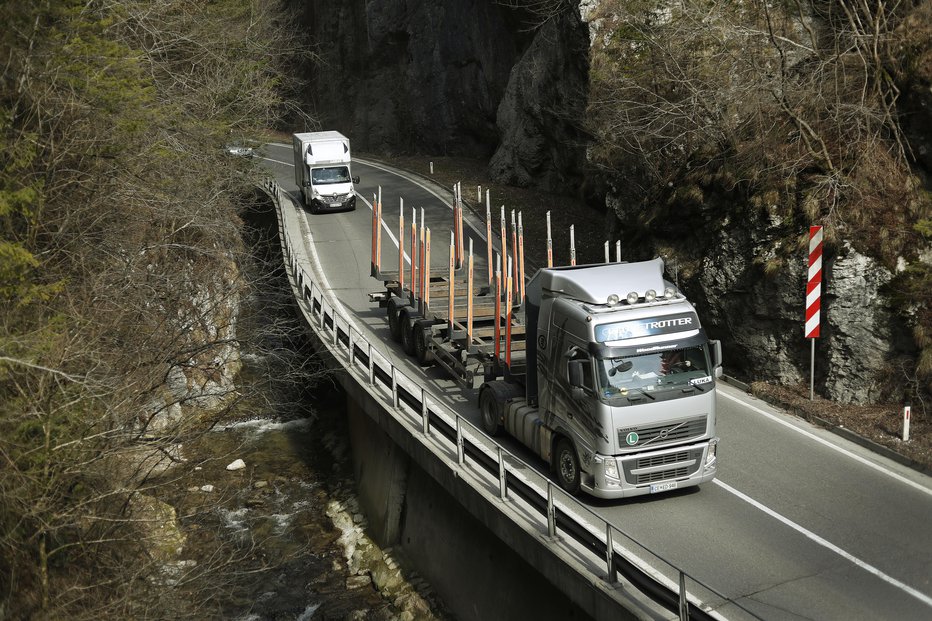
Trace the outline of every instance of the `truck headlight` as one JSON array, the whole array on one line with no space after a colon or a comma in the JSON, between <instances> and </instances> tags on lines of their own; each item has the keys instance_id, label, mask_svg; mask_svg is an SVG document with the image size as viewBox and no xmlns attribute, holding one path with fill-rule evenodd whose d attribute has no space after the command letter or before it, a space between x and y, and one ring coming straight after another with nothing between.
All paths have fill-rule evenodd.
<instances>
[{"instance_id":1,"label":"truck headlight","mask_svg":"<svg viewBox=\"0 0 932 621\"><path fill-rule=\"evenodd\" d=\"M716 458L717 447L718 439L712 439L709 444L706 462L707 466L715 462Z\"/></svg>"},{"instance_id":2,"label":"truck headlight","mask_svg":"<svg viewBox=\"0 0 932 621\"><path fill-rule=\"evenodd\" d=\"M608 457L603 461L604 469L604 473L606 477L610 477L615 479L619 479L618 469L616 460L612 457Z\"/></svg>"}]
</instances>

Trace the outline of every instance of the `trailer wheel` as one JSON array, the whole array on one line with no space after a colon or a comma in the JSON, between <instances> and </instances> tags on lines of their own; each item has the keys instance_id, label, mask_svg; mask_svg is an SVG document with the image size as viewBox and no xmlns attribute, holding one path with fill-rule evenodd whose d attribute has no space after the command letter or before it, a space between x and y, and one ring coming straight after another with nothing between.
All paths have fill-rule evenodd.
<instances>
[{"instance_id":1,"label":"trailer wheel","mask_svg":"<svg viewBox=\"0 0 932 621\"><path fill-rule=\"evenodd\" d=\"M391 337L396 342L402 342L402 325L400 318L397 300L393 298L388 301L387 310L388 321Z\"/></svg>"},{"instance_id":2,"label":"trailer wheel","mask_svg":"<svg viewBox=\"0 0 932 621\"><path fill-rule=\"evenodd\" d=\"M491 436L496 437L501 431L502 427L501 423L502 419L502 403L498 400L495 390L491 387L495 384L490 384L483 389L480 395L480 406L483 429Z\"/></svg>"},{"instance_id":3,"label":"trailer wheel","mask_svg":"<svg viewBox=\"0 0 932 621\"><path fill-rule=\"evenodd\" d=\"M576 495L580 489L580 482L581 478L580 473L579 462L574 448L571 442L565 438L561 438L557 443L554 455L554 468L556 473L558 484L567 492L572 495Z\"/></svg>"},{"instance_id":4,"label":"trailer wheel","mask_svg":"<svg viewBox=\"0 0 932 621\"><path fill-rule=\"evenodd\" d=\"M418 363L422 366L427 366L431 364L434 358L432 353L429 348L428 339L428 334L430 330L429 323L419 322L414 322L413 331L414 347L415 351L414 355Z\"/></svg>"},{"instance_id":5,"label":"trailer wheel","mask_svg":"<svg viewBox=\"0 0 932 621\"><path fill-rule=\"evenodd\" d=\"M411 356L415 355L414 332L415 328L412 321L410 321L408 312L402 311L399 314L399 320L401 336L401 341L402 347L405 353Z\"/></svg>"}]
</instances>

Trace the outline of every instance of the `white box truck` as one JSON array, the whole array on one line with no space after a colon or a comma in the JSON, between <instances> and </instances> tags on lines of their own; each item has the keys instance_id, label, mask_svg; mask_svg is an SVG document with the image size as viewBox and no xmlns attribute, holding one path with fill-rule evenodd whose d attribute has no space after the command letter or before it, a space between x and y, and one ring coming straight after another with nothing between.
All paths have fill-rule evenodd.
<instances>
[{"instance_id":1,"label":"white box truck","mask_svg":"<svg viewBox=\"0 0 932 621\"><path fill-rule=\"evenodd\" d=\"M351 156L349 139L337 131L293 133L295 180L307 208L313 213L334 210L354 210L356 205L355 183L359 183L359 178L351 176Z\"/></svg>"}]
</instances>

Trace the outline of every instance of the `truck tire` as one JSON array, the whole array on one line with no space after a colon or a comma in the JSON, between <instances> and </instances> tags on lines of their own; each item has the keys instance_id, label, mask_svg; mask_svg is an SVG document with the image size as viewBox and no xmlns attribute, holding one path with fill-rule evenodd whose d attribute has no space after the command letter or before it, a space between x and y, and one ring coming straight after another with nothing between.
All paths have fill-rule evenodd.
<instances>
[{"instance_id":1,"label":"truck tire","mask_svg":"<svg viewBox=\"0 0 932 621\"><path fill-rule=\"evenodd\" d=\"M565 438L561 438L557 443L553 456L553 465L559 486L571 495L577 495L580 489L580 482L581 478L578 457L571 441Z\"/></svg>"},{"instance_id":2,"label":"truck tire","mask_svg":"<svg viewBox=\"0 0 932 621\"><path fill-rule=\"evenodd\" d=\"M395 298L391 298L388 303L387 308L388 321L391 338L396 342L401 342L402 338L402 324L400 320L399 301Z\"/></svg>"},{"instance_id":3,"label":"truck tire","mask_svg":"<svg viewBox=\"0 0 932 621\"><path fill-rule=\"evenodd\" d=\"M499 400L495 389L496 383L491 383L482 388L480 395L479 402L481 413L482 426L486 433L493 437L500 435L502 428L502 424L504 401Z\"/></svg>"},{"instance_id":4,"label":"truck tire","mask_svg":"<svg viewBox=\"0 0 932 621\"><path fill-rule=\"evenodd\" d=\"M414 355L419 365L427 367L432 364L434 359L433 355L429 348L429 342L430 322L416 321L413 328L414 347L415 351Z\"/></svg>"},{"instance_id":5,"label":"truck tire","mask_svg":"<svg viewBox=\"0 0 932 621\"><path fill-rule=\"evenodd\" d=\"M399 319L401 334L401 342L404 352L410 356L415 356L414 331L414 322L410 320L408 311L403 310L399 312Z\"/></svg>"}]
</instances>

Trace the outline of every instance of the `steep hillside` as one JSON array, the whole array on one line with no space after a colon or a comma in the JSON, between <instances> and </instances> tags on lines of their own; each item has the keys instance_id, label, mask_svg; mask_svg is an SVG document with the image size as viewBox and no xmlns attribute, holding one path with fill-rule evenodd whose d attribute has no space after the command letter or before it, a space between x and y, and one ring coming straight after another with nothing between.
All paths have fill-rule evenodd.
<instances>
[{"instance_id":1,"label":"steep hillside","mask_svg":"<svg viewBox=\"0 0 932 621\"><path fill-rule=\"evenodd\" d=\"M915 24L928 23L929 2L867 5L842 0L776 7L760 4L605 1L586 14L593 35L589 120L597 137L592 158L603 166L612 185L605 202L619 219L619 234L635 242L636 257L661 253L677 261L686 285L713 323L713 333L724 340L731 369L750 377L792 385L809 379L809 344L803 337L808 226L823 225L826 232L822 334L816 346L816 382L819 392L838 402L918 401L927 396L932 374L930 295L930 195L922 187L928 175L924 143L930 112L920 103L928 94L929 33Z\"/></svg>"}]
</instances>

